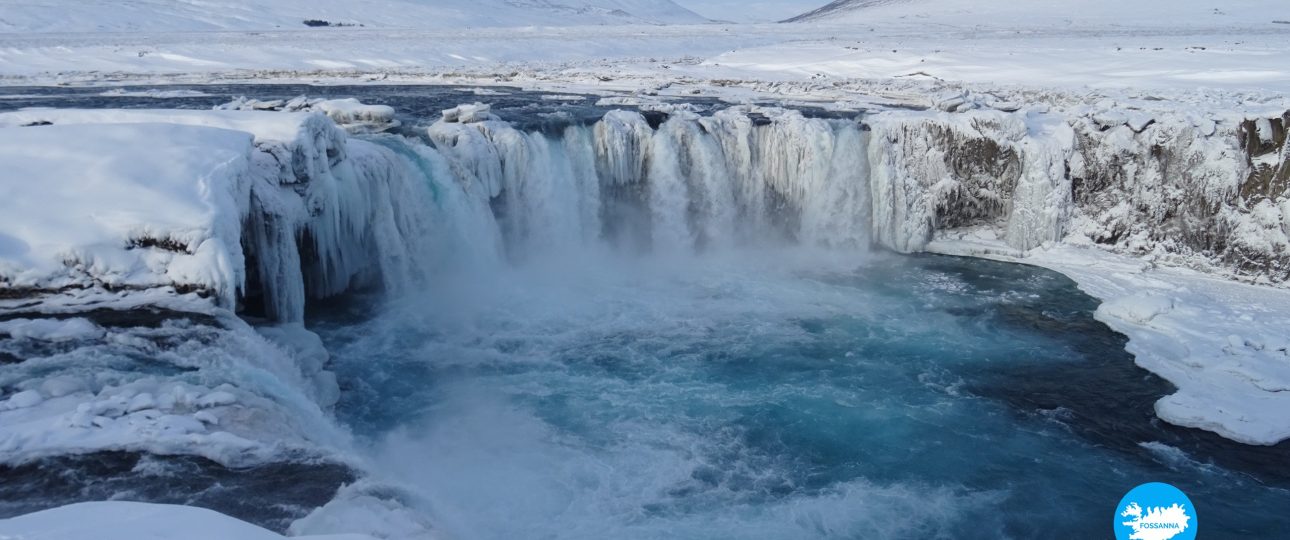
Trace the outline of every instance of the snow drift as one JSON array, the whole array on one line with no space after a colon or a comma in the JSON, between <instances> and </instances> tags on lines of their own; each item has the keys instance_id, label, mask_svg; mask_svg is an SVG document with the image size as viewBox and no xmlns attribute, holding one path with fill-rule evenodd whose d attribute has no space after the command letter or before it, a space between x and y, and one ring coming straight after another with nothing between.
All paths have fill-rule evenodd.
<instances>
[{"instance_id":1,"label":"snow drift","mask_svg":"<svg viewBox=\"0 0 1290 540\"><path fill-rule=\"evenodd\" d=\"M0 115L0 134L7 141L2 160L31 181L5 183L4 230L21 232L0 255L0 281L12 296L36 296L68 289L144 289L164 286L217 298L220 305L233 310L238 299L262 298L264 314L278 322L302 322L305 296L326 297L358 287L404 287L422 267L415 239L425 236L428 223L424 178L394 153L378 145L350 138L323 114L239 111L77 110L26 110ZM62 211L48 213L51 202Z\"/></svg>"},{"instance_id":2,"label":"snow drift","mask_svg":"<svg viewBox=\"0 0 1290 540\"><path fill-rule=\"evenodd\" d=\"M1082 0L1078 2L1040 1L1005 3L968 0L838 0L790 19L784 22L816 22L873 24L903 20L912 23L926 24L950 21L959 25L988 26L1022 23L1030 28L1084 26L1182 26L1270 24L1273 20L1282 19L1290 10L1284 3L1276 0L1242 0L1217 3L1201 0L1148 1L1122 2L1114 0Z\"/></svg>"}]
</instances>

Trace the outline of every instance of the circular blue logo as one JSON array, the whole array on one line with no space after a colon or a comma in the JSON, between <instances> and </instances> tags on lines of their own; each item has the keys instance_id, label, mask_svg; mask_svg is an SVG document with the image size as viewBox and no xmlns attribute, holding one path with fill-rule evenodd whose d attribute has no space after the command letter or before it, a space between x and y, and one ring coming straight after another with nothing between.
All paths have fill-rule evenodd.
<instances>
[{"instance_id":1,"label":"circular blue logo","mask_svg":"<svg viewBox=\"0 0 1290 540\"><path fill-rule=\"evenodd\" d=\"M1115 513L1113 527L1117 540L1194 540L1198 526L1197 513L1189 498L1180 490L1171 485L1162 483L1148 483L1139 486L1128 492L1120 502Z\"/></svg>"}]
</instances>

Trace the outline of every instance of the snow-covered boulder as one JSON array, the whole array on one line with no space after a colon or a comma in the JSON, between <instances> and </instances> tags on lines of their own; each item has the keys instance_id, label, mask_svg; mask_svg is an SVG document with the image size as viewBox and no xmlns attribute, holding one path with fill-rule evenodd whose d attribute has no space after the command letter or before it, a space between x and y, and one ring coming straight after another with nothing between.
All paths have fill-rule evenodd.
<instances>
[{"instance_id":1,"label":"snow-covered boulder","mask_svg":"<svg viewBox=\"0 0 1290 540\"><path fill-rule=\"evenodd\" d=\"M7 519L0 520L0 537L51 540L80 540L91 538L102 540L136 540L150 538L165 538L191 540L284 540L286 537L211 510L187 506L112 501L79 503ZM294 537L304 540L372 540L371 536L356 534Z\"/></svg>"},{"instance_id":2,"label":"snow-covered boulder","mask_svg":"<svg viewBox=\"0 0 1290 540\"><path fill-rule=\"evenodd\" d=\"M329 297L355 286L397 287L409 284L420 268L417 245L427 226L427 190L418 170L386 147L351 138L327 116L317 112L32 109L0 114L0 165L28 182L4 182L3 224L0 240L0 283L13 297L49 293L70 287L143 290L164 287L214 296L222 307L234 308L239 297L262 297L267 317L284 322L301 322L306 297Z\"/></svg>"}]
</instances>

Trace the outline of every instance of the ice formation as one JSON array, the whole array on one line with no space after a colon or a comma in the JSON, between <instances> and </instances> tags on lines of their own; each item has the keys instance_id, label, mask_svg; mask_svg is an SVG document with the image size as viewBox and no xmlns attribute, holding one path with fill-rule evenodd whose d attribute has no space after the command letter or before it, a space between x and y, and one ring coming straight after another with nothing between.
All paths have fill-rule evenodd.
<instances>
[{"instance_id":1,"label":"ice formation","mask_svg":"<svg viewBox=\"0 0 1290 540\"><path fill-rule=\"evenodd\" d=\"M363 286L395 288L408 285L423 267L418 246L429 225L425 177L404 158L379 145L349 137L322 114L237 111L75 110L23 110L0 115L0 136L6 137L4 162L29 175L33 182L5 184L14 193L5 199L6 231L29 231L31 238L10 240L0 270L1 282L34 295L71 287L142 288L165 286L212 295L225 307L233 308L239 298L263 297L265 316L280 322L302 322L306 296L321 298ZM50 213L39 200L65 205L66 212ZM103 176L90 185L84 181L85 170ZM52 238L62 243L43 246Z\"/></svg>"},{"instance_id":2,"label":"ice formation","mask_svg":"<svg viewBox=\"0 0 1290 540\"><path fill-rule=\"evenodd\" d=\"M1034 111L1012 113L990 110L926 113L887 112L865 120L875 129L871 151L875 241L898 251L921 251L936 231L978 225L992 227L1009 246L1022 252L1059 241L1099 245L1116 252L1146 256L1171 265L1191 267L1258 282L1284 284L1290 275L1290 213L1286 213L1288 167L1284 130L1286 118L1204 118L1194 113L1154 114L1094 108L1077 117Z\"/></svg>"},{"instance_id":3,"label":"ice formation","mask_svg":"<svg viewBox=\"0 0 1290 540\"><path fill-rule=\"evenodd\" d=\"M336 99L310 98L306 96L300 96L287 100L262 100L244 97L239 97L230 102L217 106L216 110L282 111L291 112L322 112L338 124L350 131L360 133L385 131L396 128L402 123L396 119L394 110L391 106L363 104L354 98Z\"/></svg>"},{"instance_id":4,"label":"ice formation","mask_svg":"<svg viewBox=\"0 0 1290 540\"><path fill-rule=\"evenodd\" d=\"M685 105L610 111L596 122L527 131L500 119L485 103L455 106L423 130L401 136L339 129L336 122L383 121L393 114L349 101L258 104L247 99L218 111L29 110L0 114L3 161L43 182L7 183L0 250L0 274L11 297L57 305L68 293L108 295L117 303L206 295L214 302L208 309L245 311L287 325L303 322L306 302L364 288L396 291L414 287L428 270L443 264L479 264L565 254L589 247L666 253L715 250L771 242L915 252L957 230L992 238L978 254L1019 257L1061 244L1097 246L1157 263L1283 286L1290 275L1290 224L1286 130L1290 115L1219 116L1123 108L1107 102L1071 110L984 106L970 93L940 99L939 111L883 110L837 120L774 107L735 106L707 115ZM1220 418L1203 414L1205 381L1229 380L1217 371L1168 371L1195 358L1140 362L1187 390L1157 407L1164 418L1249 442L1270 443L1290 436L1282 419L1254 413L1262 401L1229 402ZM291 326L265 334L291 356L308 399L324 408L336 398L318 344ZM1168 315L1162 300L1105 307L1105 317L1149 327ZM10 320L0 332L76 336L87 328L53 329ZM1238 371L1259 386L1287 378L1247 362ZM48 406L50 395L11 395L10 410ZM56 201L79 211L40 215L30 201ZM85 148L122 158L93 163ZM87 169L102 177L91 184L79 180Z\"/></svg>"}]
</instances>

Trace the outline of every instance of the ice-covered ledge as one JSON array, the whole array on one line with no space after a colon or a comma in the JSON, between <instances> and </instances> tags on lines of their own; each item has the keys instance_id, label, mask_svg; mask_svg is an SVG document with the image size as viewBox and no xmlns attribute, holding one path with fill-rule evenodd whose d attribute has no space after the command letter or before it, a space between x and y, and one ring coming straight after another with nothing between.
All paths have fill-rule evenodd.
<instances>
[{"instance_id":1,"label":"ice-covered ledge","mask_svg":"<svg viewBox=\"0 0 1290 540\"><path fill-rule=\"evenodd\" d=\"M95 287L144 290L164 286L209 292L230 306L245 279L238 223L240 200L246 198L253 139L249 133L209 127L154 123L81 126L62 125L0 129L0 160L8 180L0 184L0 283L9 295Z\"/></svg>"},{"instance_id":2,"label":"ice-covered ledge","mask_svg":"<svg viewBox=\"0 0 1290 540\"><path fill-rule=\"evenodd\" d=\"M12 178L0 191L0 297L40 299L67 291L155 291L165 288L214 298L220 307L235 309L239 298L263 298L265 317L282 322L301 322L306 298L332 296L355 286L392 286L407 283L420 266L414 241L426 234L425 184L399 156L379 145L352 138L324 113L227 110L121 110L29 109L0 114L0 164Z\"/></svg>"},{"instance_id":3,"label":"ice-covered ledge","mask_svg":"<svg viewBox=\"0 0 1290 540\"><path fill-rule=\"evenodd\" d=\"M1134 354L1138 365L1166 379L1179 389L1156 402L1156 415L1173 424L1212 431L1227 438L1248 444L1272 445L1290 438L1290 323L1290 290L1245 284L1181 268L1162 267L1138 258L1108 252L1095 246L1050 245L1023 252L1008 246L988 229L942 231L925 248L927 252L983 258L1034 265L1057 271L1073 279L1083 291L1103 301L1094 317L1130 338L1127 350Z\"/></svg>"}]
</instances>

